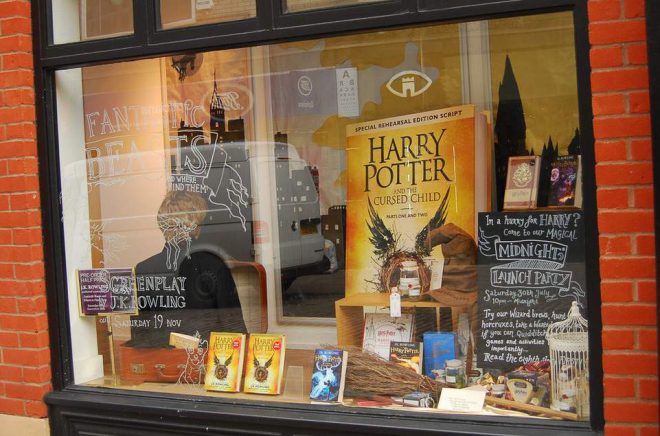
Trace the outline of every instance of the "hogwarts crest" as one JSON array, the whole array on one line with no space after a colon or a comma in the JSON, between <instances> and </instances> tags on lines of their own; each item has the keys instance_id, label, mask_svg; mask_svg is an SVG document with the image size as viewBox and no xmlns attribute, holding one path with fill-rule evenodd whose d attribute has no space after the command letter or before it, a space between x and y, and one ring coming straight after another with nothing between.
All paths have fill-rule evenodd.
<instances>
[{"instance_id":1,"label":"hogwarts crest","mask_svg":"<svg viewBox=\"0 0 660 436\"><path fill-rule=\"evenodd\" d=\"M533 177L533 171L528 163L521 163L516 169L512 177L512 181L516 187L521 188L525 187L529 184Z\"/></svg>"}]
</instances>

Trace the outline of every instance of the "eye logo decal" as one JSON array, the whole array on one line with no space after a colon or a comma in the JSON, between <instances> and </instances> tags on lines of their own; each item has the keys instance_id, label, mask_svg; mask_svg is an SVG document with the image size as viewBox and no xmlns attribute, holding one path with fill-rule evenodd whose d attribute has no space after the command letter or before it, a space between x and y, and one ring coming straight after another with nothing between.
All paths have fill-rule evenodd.
<instances>
[{"instance_id":1,"label":"eye logo decal","mask_svg":"<svg viewBox=\"0 0 660 436\"><path fill-rule=\"evenodd\" d=\"M422 72L411 70L407 70L398 73L391 78L386 85L387 89L395 95L404 98L417 96L423 93L431 86L432 82L431 78Z\"/></svg>"}]
</instances>

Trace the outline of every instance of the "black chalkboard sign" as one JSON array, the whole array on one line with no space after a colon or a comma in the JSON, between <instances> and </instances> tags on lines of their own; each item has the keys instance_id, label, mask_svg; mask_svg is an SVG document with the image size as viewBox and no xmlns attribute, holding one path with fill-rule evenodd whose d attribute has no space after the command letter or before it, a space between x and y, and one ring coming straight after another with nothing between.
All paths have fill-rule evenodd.
<instances>
[{"instance_id":1,"label":"black chalkboard sign","mask_svg":"<svg viewBox=\"0 0 660 436\"><path fill-rule=\"evenodd\" d=\"M583 316L586 312L583 215L581 211L556 211L480 213L478 233L479 259L478 265L479 309L477 351L478 365L485 369L509 370L526 363L549 359L549 350L545 336L548 325L565 319L573 301L577 301Z\"/></svg>"},{"instance_id":2,"label":"black chalkboard sign","mask_svg":"<svg viewBox=\"0 0 660 436\"><path fill-rule=\"evenodd\" d=\"M115 269L89 269L77 271L78 281L80 316L87 316L117 314L137 314L137 297L135 283L135 275L132 268L117 268Z\"/></svg>"}]
</instances>

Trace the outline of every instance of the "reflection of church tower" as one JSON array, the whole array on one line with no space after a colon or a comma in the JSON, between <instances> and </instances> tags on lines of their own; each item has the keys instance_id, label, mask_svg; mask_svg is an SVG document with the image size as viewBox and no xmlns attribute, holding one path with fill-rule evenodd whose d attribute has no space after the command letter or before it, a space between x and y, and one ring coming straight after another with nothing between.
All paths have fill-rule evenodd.
<instances>
[{"instance_id":1,"label":"reflection of church tower","mask_svg":"<svg viewBox=\"0 0 660 436\"><path fill-rule=\"evenodd\" d=\"M210 123L211 141L215 140L220 143L235 142L240 142L245 140L244 122L242 118L231 120L226 120L226 113L222 98L218 90L215 72L214 73L214 87L210 103ZM235 109L230 102L230 110Z\"/></svg>"},{"instance_id":2,"label":"reflection of church tower","mask_svg":"<svg viewBox=\"0 0 660 436\"><path fill-rule=\"evenodd\" d=\"M219 141L224 136L225 130L225 110L222 104L221 98L218 92L215 71L214 72L214 87L210 103L210 128L211 132L217 132Z\"/></svg>"},{"instance_id":3,"label":"reflection of church tower","mask_svg":"<svg viewBox=\"0 0 660 436\"><path fill-rule=\"evenodd\" d=\"M523 108L519 90L509 57L507 55L505 63L504 75L499 87L499 100L495 125L495 159L498 208L502 209L508 162L509 156L521 156L529 154L526 148L526 126Z\"/></svg>"}]
</instances>

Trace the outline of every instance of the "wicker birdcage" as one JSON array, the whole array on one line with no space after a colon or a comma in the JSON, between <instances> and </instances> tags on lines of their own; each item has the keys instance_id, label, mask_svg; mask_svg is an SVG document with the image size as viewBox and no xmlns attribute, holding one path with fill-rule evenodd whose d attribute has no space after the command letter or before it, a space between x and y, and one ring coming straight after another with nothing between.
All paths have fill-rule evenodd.
<instances>
[{"instance_id":1,"label":"wicker birdcage","mask_svg":"<svg viewBox=\"0 0 660 436\"><path fill-rule=\"evenodd\" d=\"M549 325L546 334L550 352L551 369L552 405L553 409L577 413L581 419L589 416L589 391L588 387L589 369L588 322L581 316L577 301L573 302L566 319Z\"/></svg>"}]
</instances>

